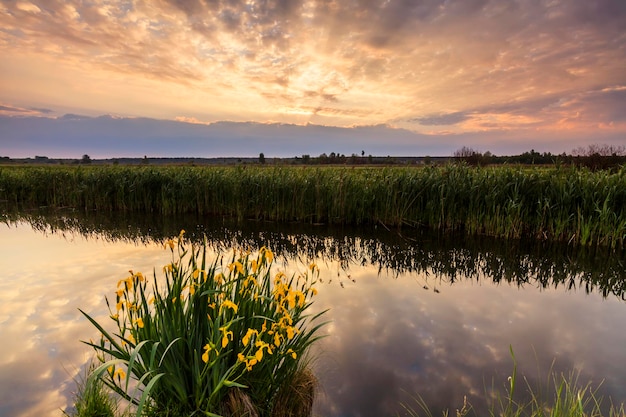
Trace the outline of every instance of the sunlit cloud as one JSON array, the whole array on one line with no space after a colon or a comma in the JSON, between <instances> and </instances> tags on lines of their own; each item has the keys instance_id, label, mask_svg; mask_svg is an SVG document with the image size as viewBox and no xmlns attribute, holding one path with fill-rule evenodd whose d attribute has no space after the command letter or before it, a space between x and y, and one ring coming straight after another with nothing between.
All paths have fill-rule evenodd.
<instances>
[{"instance_id":1,"label":"sunlit cloud","mask_svg":"<svg viewBox=\"0 0 626 417\"><path fill-rule=\"evenodd\" d=\"M0 50L5 58L0 65L0 99L6 106L74 109L76 113L155 117L174 120L182 114L201 120L269 121L340 126L385 123L428 134L444 131L459 133L487 131L586 129L602 127L615 133L625 132L620 110L626 105L625 44L626 7L616 1L581 2L415 1L408 0L339 2L318 0L256 1L97 0L92 2L49 0L4 2L0 8Z\"/></svg>"},{"instance_id":2,"label":"sunlit cloud","mask_svg":"<svg viewBox=\"0 0 626 417\"><path fill-rule=\"evenodd\" d=\"M13 116L41 116L53 113L53 110L50 109L33 107L28 108L24 108L7 105L0 104L0 115Z\"/></svg>"}]
</instances>

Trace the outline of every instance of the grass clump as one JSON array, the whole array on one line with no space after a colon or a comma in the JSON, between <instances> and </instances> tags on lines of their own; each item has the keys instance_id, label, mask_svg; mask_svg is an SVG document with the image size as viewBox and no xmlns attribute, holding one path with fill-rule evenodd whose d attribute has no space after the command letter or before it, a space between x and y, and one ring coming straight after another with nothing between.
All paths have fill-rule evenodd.
<instances>
[{"instance_id":1,"label":"grass clump","mask_svg":"<svg viewBox=\"0 0 626 417\"><path fill-rule=\"evenodd\" d=\"M118 399L113 396L102 380L95 378L88 378L95 368L91 362L85 376L76 380L77 390L74 397L73 409L68 412L64 410L63 414L68 417L115 417L118 413Z\"/></svg>"},{"instance_id":2,"label":"grass clump","mask_svg":"<svg viewBox=\"0 0 626 417\"><path fill-rule=\"evenodd\" d=\"M151 287L142 274L130 271L130 275L118 282L114 303L107 301L116 332L110 332L87 313L82 312L103 335L99 342L85 342L94 348L101 364L92 371L89 381L100 380L110 389L135 406L137 415L164 416L261 416L294 415L290 410L311 410L315 379L306 367L307 350L318 337L315 332L324 324L316 322L321 314L311 316L305 313L316 291L314 285L318 269L313 263L305 274L288 277L282 272L272 272L273 253L265 247L255 253L234 251L227 262L222 256L210 263L206 255L206 245L187 245L182 231L177 240L169 240L165 245L172 251L172 262L163 268L165 278L160 286L155 274Z\"/></svg>"},{"instance_id":3,"label":"grass clump","mask_svg":"<svg viewBox=\"0 0 626 417\"><path fill-rule=\"evenodd\" d=\"M603 405L603 398L598 395L598 388L593 387L591 383L581 384L578 373L572 372L567 375L550 371L548 375L547 384L542 386L533 387L525 377L520 391L519 379L515 357L511 348L511 354L513 361L513 370L506 383L504 393L493 387L487 390L486 397L490 398L486 410L481 413L477 412L468 401L466 396L461 408L455 410L455 417L478 416L501 417L626 417L626 411L623 403L618 406L611 403L607 406ZM434 415L422 397L416 395L413 399L414 405L402 405L408 417L433 417ZM441 414L445 417L449 416L450 411L446 410Z\"/></svg>"},{"instance_id":4,"label":"grass clump","mask_svg":"<svg viewBox=\"0 0 626 417\"><path fill-rule=\"evenodd\" d=\"M500 416L507 417L625 417L624 403L617 407L611 403L608 407L603 407L603 400L598 394L598 388L594 388L591 383L582 384L579 380L579 373L573 372L566 374L553 372L549 372L546 394L541 386L533 388L526 378L523 378L526 389L526 400L519 400L515 399L518 389L518 382L517 364L512 349L511 354L513 361L513 373L508 379L508 385L504 396L498 394L492 402L489 413L490 417Z\"/></svg>"}]
</instances>

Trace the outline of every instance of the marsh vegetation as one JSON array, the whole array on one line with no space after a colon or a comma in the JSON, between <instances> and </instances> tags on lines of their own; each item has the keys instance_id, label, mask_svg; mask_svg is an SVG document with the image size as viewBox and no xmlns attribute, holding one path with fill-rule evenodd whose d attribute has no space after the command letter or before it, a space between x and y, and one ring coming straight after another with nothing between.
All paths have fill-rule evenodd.
<instances>
[{"instance_id":1,"label":"marsh vegetation","mask_svg":"<svg viewBox=\"0 0 626 417\"><path fill-rule=\"evenodd\" d=\"M447 232L451 231L513 239L529 237L534 239L560 241L586 246L624 247L626 235L626 167L616 171L595 171L573 168L491 167L479 168L462 165L448 165L440 167L408 168L281 167L182 167L178 166L146 167L97 166L93 167L0 167L0 199L7 210L25 210L42 207L71 208L81 211L154 213L173 215L185 213L284 222L322 223L348 225L379 225L389 228L423 227Z\"/></svg>"}]
</instances>

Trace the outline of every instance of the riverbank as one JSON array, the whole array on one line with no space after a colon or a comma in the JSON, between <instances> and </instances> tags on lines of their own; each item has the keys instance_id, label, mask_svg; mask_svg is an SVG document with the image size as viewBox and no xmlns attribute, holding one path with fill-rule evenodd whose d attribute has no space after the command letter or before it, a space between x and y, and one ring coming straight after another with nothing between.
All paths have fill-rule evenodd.
<instances>
[{"instance_id":1,"label":"riverbank","mask_svg":"<svg viewBox=\"0 0 626 417\"><path fill-rule=\"evenodd\" d=\"M348 225L377 225L389 228L423 227L443 231L451 231L513 239L524 238L567 242L574 245L593 245L622 248L626 239L626 168L611 172L565 167L542 168L526 167L474 167L451 164L437 167L333 167L243 166L217 167L169 166L32 166L0 167L0 207L6 210L25 210L42 207L57 208L72 208L83 211L157 213L165 215L191 213L283 222L322 223Z\"/></svg>"}]
</instances>

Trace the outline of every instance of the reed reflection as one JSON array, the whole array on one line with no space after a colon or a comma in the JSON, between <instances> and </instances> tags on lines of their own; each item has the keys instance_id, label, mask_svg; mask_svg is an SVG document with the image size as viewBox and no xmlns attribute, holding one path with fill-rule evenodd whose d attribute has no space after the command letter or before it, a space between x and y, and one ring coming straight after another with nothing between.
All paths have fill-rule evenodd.
<instances>
[{"instance_id":1,"label":"reed reflection","mask_svg":"<svg viewBox=\"0 0 626 417\"><path fill-rule=\"evenodd\" d=\"M275 253L287 260L320 258L328 262L337 262L344 271L355 265L375 266L379 272L387 271L395 275L407 273L424 273L444 283L454 283L461 279L477 280L482 276L497 282L508 282L521 286L536 285L542 288L562 288L601 293L604 297L615 296L624 300L626 288L626 250L593 249L537 242L504 241L487 238L471 238L463 235L451 236L439 236L415 229L411 235L380 229L353 229L303 225L282 225L264 222L237 222L227 219L200 218L192 216L180 217L147 216L135 217L117 214L113 216L94 214L88 216L71 212L63 214L56 213L51 215L37 214L5 216L5 222L27 221L37 230L48 233L75 233L92 238L140 243L159 242L178 234L181 228L187 229L187 236L198 241L206 237L209 245L217 251L228 250L233 247L272 247Z\"/></svg>"}]
</instances>

